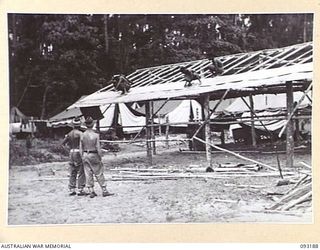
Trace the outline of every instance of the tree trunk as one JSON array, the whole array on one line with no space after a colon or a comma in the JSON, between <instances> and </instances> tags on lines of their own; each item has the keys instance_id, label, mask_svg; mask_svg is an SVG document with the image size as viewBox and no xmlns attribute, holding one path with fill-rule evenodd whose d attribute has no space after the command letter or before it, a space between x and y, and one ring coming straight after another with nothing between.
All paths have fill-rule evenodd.
<instances>
[{"instance_id":1,"label":"tree trunk","mask_svg":"<svg viewBox=\"0 0 320 250\"><path fill-rule=\"evenodd\" d=\"M12 25L12 41L11 54L9 55L12 61L11 60L12 64L10 70L10 78L12 90L13 95L12 98L13 99L11 103L12 103L15 105L16 105L18 98L18 94L19 88L17 88L17 84L15 72L16 63L15 62L16 55L17 37L16 18L16 14L11 14L12 20L11 19Z\"/></svg>"},{"instance_id":2,"label":"tree trunk","mask_svg":"<svg viewBox=\"0 0 320 250\"><path fill-rule=\"evenodd\" d=\"M303 23L303 41L304 43L307 42L307 14L304 14L303 17L304 18Z\"/></svg>"},{"instance_id":3,"label":"tree trunk","mask_svg":"<svg viewBox=\"0 0 320 250\"><path fill-rule=\"evenodd\" d=\"M46 85L46 87L43 95L42 102L42 108L41 115L40 119L44 119L46 114L46 109L47 95L50 88L49 85Z\"/></svg>"},{"instance_id":4,"label":"tree trunk","mask_svg":"<svg viewBox=\"0 0 320 250\"><path fill-rule=\"evenodd\" d=\"M108 16L106 15L104 15L104 30L105 46L105 52L107 56L109 52L109 44L108 29Z\"/></svg>"}]
</instances>

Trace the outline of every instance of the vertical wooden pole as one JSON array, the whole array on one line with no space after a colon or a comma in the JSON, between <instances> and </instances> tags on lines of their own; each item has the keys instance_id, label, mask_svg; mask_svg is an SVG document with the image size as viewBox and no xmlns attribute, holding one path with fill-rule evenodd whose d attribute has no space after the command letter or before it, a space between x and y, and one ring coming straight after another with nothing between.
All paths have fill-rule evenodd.
<instances>
[{"instance_id":1,"label":"vertical wooden pole","mask_svg":"<svg viewBox=\"0 0 320 250\"><path fill-rule=\"evenodd\" d=\"M159 129L159 136L162 136L161 125L161 118L159 113L158 117Z\"/></svg>"},{"instance_id":2,"label":"vertical wooden pole","mask_svg":"<svg viewBox=\"0 0 320 250\"><path fill-rule=\"evenodd\" d=\"M225 145L225 133L224 129L222 129L220 135L221 145Z\"/></svg>"},{"instance_id":3,"label":"vertical wooden pole","mask_svg":"<svg viewBox=\"0 0 320 250\"><path fill-rule=\"evenodd\" d=\"M254 104L252 95L250 94L249 98L251 110L250 109L251 121L251 129L252 145L255 147L257 145L256 140L256 133L254 123Z\"/></svg>"},{"instance_id":4,"label":"vertical wooden pole","mask_svg":"<svg viewBox=\"0 0 320 250\"><path fill-rule=\"evenodd\" d=\"M295 125L295 129L294 127L295 133L294 131L295 135L295 139L298 143L299 142L301 141L300 130L300 126L299 119L295 119L294 121Z\"/></svg>"},{"instance_id":5,"label":"vertical wooden pole","mask_svg":"<svg viewBox=\"0 0 320 250\"><path fill-rule=\"evenodd\" d=\"M166 148L169 149L169 118L167 115L166 120L166 127L165 134L166 144Z\"/></svg>"},{"instance_id":6,"label":"vertical wooden pole","mask_svg":"<svg viewBox=\"0 0 320 250\"><path fill-rule=\"evenodd\" d=\"M31 118L31 124L30 122L31 128L31 137L34 138L34 120L32 116Z\"/></svg>"},{"instance_id":7,"label":"vertical wooden pole","mask_svg":"<svg viewBox=\"0 0 320 250\"><path fill-rule=\"evenodd\" d=\"M211 141L211 135L210 122L207 122L205 125L205 132L206 150L206 157L208 166L211 166L211 145L210 147ZM210 97L208 94L204 96L204 101L203 105L204 113L204 120L209 119L210 111L209 103L210 99Z\"/></svg>"},{"instance_id":8,"label":"vertical wooden pole","mask_svg":"<svg viewBox=\"0 0 320 250\"><path fill-rule=\"evenodd\" d=\"M152 145L153 155L156 155L156 149L155 134L154 128L156 128L152 125L154 125L154 102L152 101L150 102L151 108L151 121L150 121L152 126L151 127L151 137L153 141L152 140Z\"/></svg>"},{"instance_id":9,"label":"vertical wooden pole","mask_svg":"<svg viewBox=\"0 0 320 250\"><path fill-rule=\"evenodd\" d=\"M96 125L96 129L99 134L100 134L100 120L97 120Z\"/></svg>"},{"instance_id":10,"label":"vertical wooden pole","mask_svg":"<svg viewBox=\"0 0 320 250\"><path fill-rule=\"evenodd\" d=\"M286 86L287 90L287 119L289 118L288 124L286 130L286 167L289 168L293 167L294 151L294 123L292 119L290 119L290 116L293 111L294 107L293 98L293 91L292 82L287 82Z\"/></svg>"},{"instance_id":11,"label":"vertical wooden pole","mask_svg":"<svg viewBox=\"0 0 320 250\"><path fill-rule=\"evenodd\" d=\"M149 124L150 126L150 103L151 102L147 101L145 103L146 124L146 138L147 156L149 165L152 165L152 152L150 140L151 138L151 130Z\"/></svg>"}]
</instances>

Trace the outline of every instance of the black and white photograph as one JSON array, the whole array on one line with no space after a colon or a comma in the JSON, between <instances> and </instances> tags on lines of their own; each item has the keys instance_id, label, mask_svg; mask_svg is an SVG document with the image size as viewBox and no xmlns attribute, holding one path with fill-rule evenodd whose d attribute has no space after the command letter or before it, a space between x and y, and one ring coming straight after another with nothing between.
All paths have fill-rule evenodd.
<instances>
[{"instance_id":1,"label":"black and white photograph","mask_svg":"<svg viewBox=\"0 0 320 250\"><path fill-rule=\"evenodd\" d=\"M7 221L8 226L65 225L149 224L239 223L252 224L313 224L314 216L311 144L312 140L313 62L314 14L310 12L288 13L235 13L177 14L105 13L98 14L52 13L29 13L7 12L8 71L9 77L9 153Z\"/></svg>"}]
</instances>

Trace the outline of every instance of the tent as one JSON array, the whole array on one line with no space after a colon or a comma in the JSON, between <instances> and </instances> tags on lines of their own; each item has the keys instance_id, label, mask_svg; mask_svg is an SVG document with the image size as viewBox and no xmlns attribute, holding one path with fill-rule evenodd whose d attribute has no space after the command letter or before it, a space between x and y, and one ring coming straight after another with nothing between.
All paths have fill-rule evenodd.
<instances>
[{"instance_id":1,"label":"tent","mask_svg":"<svg viewBox=\"0 0 320 250\"><path fill-rule=\"evenodd\" d=\"M195 100L175 100L169 101L165 103L165 101L160 100L153 102L153 108L154 112L158 111L154 118L154 122L160 124L166 123L167 118L170 123L180 123L182 124L173 124L170 126L177 127L187 127L187 125L182 123L185 123L191 120L197 121L202 119L202 110L201 106L199 102ZM216 113L222 112L236 99L228 99L222 101L219 105L215 113L211 117L213 120L216 116ZM142 106L136 109L139 113L144 114L145 112L145 108L146 107ZM214 108L218 101L210 101L210 109Z\"/></svg>"},{"instance_id":2,"label":"tent","mask_svg":"<svg viewBox=\"0 0 320 250\"><path fill-rule=\"evenodd\" d=\"M70 108L72 109L67 109L48 119L48 127L58 128L59 127L71 126L72 124L72 120L77 117L81 117L82 115L80 108ZM83 121L83 118L82 119Z\"/></svg>"},{"instance_id":3,"label":"tent","mask_svg":"<svg viewBox=\"0 0 320 250\"><path fill-rule=\"evenodd\" d=\"M28 117L21 112L17 107L13 107L10 109L9 132L10 134L25 133L32 133L36 131L36 127L30 122L31 117Z\"/></svg>"},{"instance_id":4,"label":"tent","mask_svg":"<svg viewBox=\"0 0 320 250\"><path fill-rule=\"evenodd\" d=\"M109 129L111 127L116 124L121 126L124 133L127 134L136 133L140 131L141 129L145 124L145 119L144 115L140 114L139 114L133 110L125 104L113 104L111 105L104 105L100 106L100 109L104 117L99 122L99 126L101 131L105 131Z\"/></svg>"},{"instance_id":5,"label":"tent","mask_svg":"<svg viewBox=\"0 0 320 250\"><path fill-rule=\"evenodd\" d=\"M263 132L267 132L266 129L275 133L279 133L280 131L286 123L286 121L280 118L276 118L280 116L285 116L286 112L286 94L268 94L264 95L259 95L253 96L253 100L255 113L259 118L266 117L273 117L275 118L265 121L254 121L254 128ZM251 122L242 122L243 119L250 118L251 114L248 106L244 102L241 98L237 98L230 106L225 109L227 113L237 114L241 114L238 120L240 124L234 124L230 126L230 131L231 135L234 135L234 131L243 128L247 129L252 126ZM304 98L300 104L297 110L306 110L311 107L311 102L308 98ZM299 126L305 129L304 133L308 132L307 126L303 126L310 122L302 118L299 122ZM299 102L304 93L302 92L295 92L293 96L294 96L294 102ZM249 103L249 97L245 97L246 102Z\"/></svg>"},{"instance_id":6,"label":"tent","mask_svg":"<svg viewBox=\"0 0 320 250\"><path fill-rule=\"evenodd\" d=\"M105 131L115 124L117 124L123 127L123 132L126 134L135 133L140 130L145 123L145 118L141 113L140 115L132 110L131 108L124 104L117 105L113 104L111 105L102 105L99 107L103 117L99 122L99 126L101 131ZM80 117L83 124L84 122L84 118L80 108L76 107L71 107L52 117L48 121L48 127L56 128L63 127L72 127L72 120L76 117Z\"/></svg>"},{"instance_id":7,"label":"tent","mask_svg":"<svg viewBox=\"0 0 320 250\"><path fill-rule=\"evenodd\" d=\"M286 94L282 93L280 94L273 94L257 95L253 96L254 108L254 110L258 111L280 109L286 109ZM225 107L225 111L232 113L241 113L250 111L248 107L243 101L241 98L237 98L231 105L226 108ZM298 102L301 98L303 96L303 92L295 92L294 95L294 101ZM310 102L307 98L304 98L300 106L300 108L305 107L312 104ZM249 97L245 97L246 102L249 103Z\"/></svg>"}]
</instances>

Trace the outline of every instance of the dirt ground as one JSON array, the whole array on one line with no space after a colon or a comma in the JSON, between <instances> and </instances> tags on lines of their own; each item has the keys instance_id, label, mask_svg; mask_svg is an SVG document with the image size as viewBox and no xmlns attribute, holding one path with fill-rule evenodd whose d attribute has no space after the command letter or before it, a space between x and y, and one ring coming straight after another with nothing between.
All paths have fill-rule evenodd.
<instances>
[{"instance_id":1,"label":"dirt ground","mask_svg":"<svg viewBox=\"0 0 320 250\"><path fill-rule=\"evenodd\" d=\"M228 222L263 223L312 223L312 206L296 208L288 211L273 211L267 210L275 201L279 197L266 194L269 193L282 193L290 189L294 185L276 186L279 176L230 176L222 178L178 178L174 180L120 180L114 179L114 168L128 168L147 167L146 151L142 145L120 145L121 151L117 153L106 153L103 158L108 189L116 195L102 198L100 189L96 183L95 189L98 195L94 198L68 195L68 162L58 162L42 163L38 165L11 166L9 180L8 225L67 224L135 223L224 223ZM152 168L159 168L166 169L171 168L182 169L188 166L206 166L205 154L180 152L179 148L186 148L185 145L175 144L168 149L162 146L158 147ZM219 152L213 154L213 164L230 163L249 163L231 155ZM274 154L240 153L243 155L276 167L276 158ZM285 178L300 178L298 171L300 160L311 165L311 156L310 152L295 153L295 166L293 170L297 172L295 176L285 176ZM285 165L285 154L281 153L280 158L281 165ZM271 170L263 169L258 173L269 173ZM217 173L205 173L214 177Z\"/></svg>"}]
</instances>

